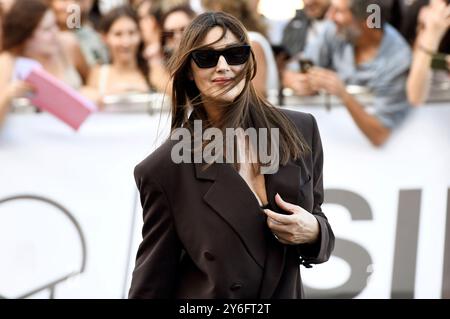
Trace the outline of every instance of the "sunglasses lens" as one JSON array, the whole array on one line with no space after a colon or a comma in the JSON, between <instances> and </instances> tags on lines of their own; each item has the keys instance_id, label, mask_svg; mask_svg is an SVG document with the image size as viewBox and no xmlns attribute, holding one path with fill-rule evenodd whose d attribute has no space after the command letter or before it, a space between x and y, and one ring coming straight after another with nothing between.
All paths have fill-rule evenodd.
<instances>
[{"instance_id":1,"label":"sunglasses lens","mask_svg":"<svg viewBox=\"0 0 450 319\"><path fill-rule=\"evenodd\" d=\"M192 56L193 58L198 67L203 68L210 68L216 66L218 61L219 56L217 55L215 51L211 50L200 50L192 52Z\"/></svg>"},{"instance_id":2,"label":"sunglasses lens","mask_svg":"<svg viewBox=\"0 0 450 319\"><path fill-rule=\"evenodd\" d=\"M217 64L220 56L223 55L225 59L229 65L240 65L246 63L249 57L250 51L250 46L246 45L244 46L238 46L219 51L213 50L199 50L192 53L193 58L198 67L203 68L208 68L215 67Z\"/></svg>"},{"instance_id":3,"label":"sunglasses lens","mask_svg":"<svg viewBox=\"0 0 450 319\"><path fill-rule=\"evenodd\" d=\"M246 63L249 57L250 51L250 47L248 46L238 46L240 47L235 47L225 50L224 55L224 56L226 60L229 65L238 65Z\"/></svg>"}]
</instances>

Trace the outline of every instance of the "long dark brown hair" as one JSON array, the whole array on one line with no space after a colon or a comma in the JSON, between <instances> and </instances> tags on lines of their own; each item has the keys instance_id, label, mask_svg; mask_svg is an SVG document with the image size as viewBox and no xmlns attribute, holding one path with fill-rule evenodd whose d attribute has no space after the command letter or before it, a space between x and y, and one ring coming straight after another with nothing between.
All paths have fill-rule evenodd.
<instances>
[{"instance_id":1,"label":"long dark brown hair","mask_svg":"<svg viewBox=\"0 0 450 319\"><path fill-rule=\"evenodd\" d=\"M234 35L240 44L248 44L249 40L245 29L241 22L232 16L222 12L208 12L200 15L194 19L185 31L179 47L169 62L169 67L173 81L172 86L171 132L182 126L192 130L192 126L188 117L188 113L192 109L194 118L202 120L204 127L213 126L219 128L225 133L226 128L241 128L245 130L252 127L257 130L261 128L279 128L279 155L280 163L285 165L291 158L295 160L301 157L304 152L308 151L308 147L301 134L287 116L269 103L266 99L258 95L251 82L256 73L256 61L252 52L242 71L234 79L234 86L245 79L245 85L242 91L234 101L217 107L222 107L222 115L219 122L211 123L204 108L200 91L191 77L191 53L195 50L207 47L221 40L229 30ZM211 29L218 26L222 29L222 36L214 42L206 45L202 44L206 36ZM271 145L271 138L269 133L269 141L268 145ZM231 84L228 89L232 88Z\"/></svg>"},{"instance_id":2,"label":"long dark brown hair","mask_svg":"<svg viewBox=\"0 0 450 319\"><path fill-rule=\"evenodd\" d=\"M202 4L205 9L212 11L221 11L230 14L242 22L242 23L248 31L252 31L260 33L267 37L267 27L264 23L260 18L257 12L252 11L248 2L248 0L202 0Z\"/></svg>"},{"instance_id":3,"label":"long dark brown hair","mask_svg":"<svg viewBox=\"0 0 450 319\"><path fill-rule=\"evenodd\" d=\"M123 17L129 18L135 22L138 31L140 34L139 24L139 20L137 15L133 9L130 6L126 5L124 6L120 6L109 11L102 19L100 23L100 29L102 33L107 34L111 28L114 23L119 19ZM148 85L150 86L149 79L149 68L148 63L143 54L144 49L144 45L143 40L141 34L141 40L136 54L137 64L140 71L144 77Z\"/></svg>"},{"instance_id":4,"label":"long dark brown hair","mask_svg":"<svg viewBox=\"0 0 450 319\"><path fill-rule=\"evenodd\" d=\"M2 49L8 51L18 54L22 51L27 39L31 38L35 30L38 26L46 12L50 9L46 1L42 0L15 0L12 6L3 16L3 26L2 45Z\"/></svg>"}]
</instances>

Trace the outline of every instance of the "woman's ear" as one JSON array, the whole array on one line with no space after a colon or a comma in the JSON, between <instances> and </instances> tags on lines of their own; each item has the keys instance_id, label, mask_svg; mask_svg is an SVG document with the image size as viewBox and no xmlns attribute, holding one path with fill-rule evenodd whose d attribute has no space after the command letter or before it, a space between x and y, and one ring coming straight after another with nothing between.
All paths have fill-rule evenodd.
<instances>
[{"instance_id":1,"label":"woman's ear","mask_svg":"<svg viewBox=\"0 0 450 319\"><path fill-rule=\"evenodd\" d=\"M192 71L190 68L188 71L188 79L191 81L195 80L194 79L192 72Z\"/></svg>"}]
</instances>

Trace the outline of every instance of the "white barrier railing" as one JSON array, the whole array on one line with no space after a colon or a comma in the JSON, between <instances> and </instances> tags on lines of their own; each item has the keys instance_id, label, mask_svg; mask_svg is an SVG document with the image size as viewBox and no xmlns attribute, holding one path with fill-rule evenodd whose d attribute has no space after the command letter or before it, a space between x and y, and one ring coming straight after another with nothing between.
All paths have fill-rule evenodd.
<instances>
[{"instance_id":1,"label":"white barrier railing","mask_svg":"<svg viewBox=\"0 0 450 319\"><path fill-rule=\"evenodd\" d=\"M448 225L450 176L450 104L432 104L415 111L384 147L375 150L361 134L344 107L333 108L331 112L319 107L300 107L294 108L314 114L319 124L325 155L324 180L327 203L323 206L337 237L335 253L329 262L302 271L307 295L317 297L387 298L394 297L439 298L443 296L444 260L450 260L450 253L444 251L445 240L450 232ZM57 298L120 298L126 295L137 246L140 240L141 212L137 199L133 175L133 167L155 148L159 129L162 136L167 133L170 122L165 112L161 115L100 113L90 117L77 133L47 114L10 114L0 135L0 199L23 194L32 194L50 199L64 207L74 216L86 239L87 254L85 270L80 274L54 286L53 296ZM11 298L22 296L77 270L81 262L82 248L75 228L60 212L50 207L27 201L10 201L0 206L0 296ZM48 297L51 291L41 291L30 297Z\"/></svg>"}]
</instances>

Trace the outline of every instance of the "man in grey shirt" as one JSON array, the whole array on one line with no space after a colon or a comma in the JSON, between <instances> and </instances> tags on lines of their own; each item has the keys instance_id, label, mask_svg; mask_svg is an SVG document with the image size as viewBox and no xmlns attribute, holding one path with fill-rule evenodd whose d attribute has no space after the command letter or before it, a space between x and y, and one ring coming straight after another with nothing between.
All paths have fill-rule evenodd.
<instances>
[{"instance_id":1,"label":"man in grey shirt","mask_svg":"<svg viewBox=\"0 0 450 319\"><path fill-rule=\"evenodd\" d=\"M382 22L382 17L376 15L381 12L378 6L370 6L375 2L368 0L332 0L328 16L334 23L327 26L319 39L306 47L303 56L312 60L318 66L309 70L301 80L303 88L296 94L304 95L313 94L321 89L338 97L347 108L356 124L372 143L376 146L380 146L386 142L392 130L402 122L411 109L406 96L405 86L411 61L411 52L409 46L399 33L391 25ZM370 113L360 102L346 91L346 86L351 84L366 86L374 96L373 106L374 112Z\"/></svg>"}]
</instances>

